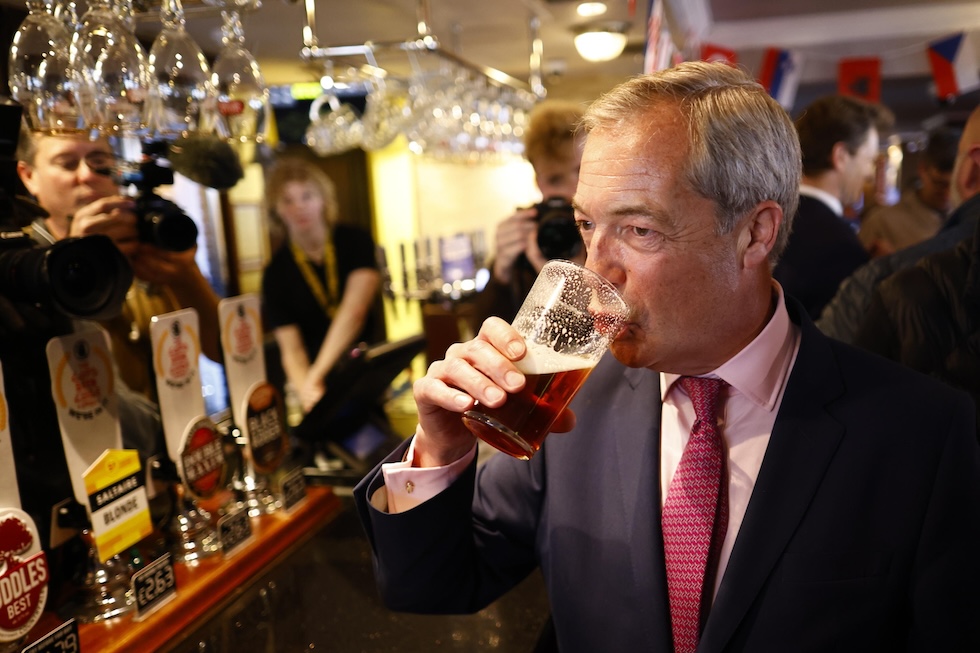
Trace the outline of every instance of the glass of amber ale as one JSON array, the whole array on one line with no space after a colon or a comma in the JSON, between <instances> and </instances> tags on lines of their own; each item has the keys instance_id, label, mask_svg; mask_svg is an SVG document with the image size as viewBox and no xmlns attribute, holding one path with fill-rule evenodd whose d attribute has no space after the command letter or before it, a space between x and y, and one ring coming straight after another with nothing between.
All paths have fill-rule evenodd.
<instances>
[{"instance_id":1,"label":"glass of amber ale","mask_svg":"<svg viewBox=\"0 0 980 653\"><path fill-rule=\"evenodd\" d=\"M609 282L595 273L569 261L551 260L543 267L512 324L526 340L527 353L516 365L526 378L526 384L520 392L510 395L500 408L494 409L478 404L463 415L464 425L477 436L503 452L520 459L530 459L538 450L557 417L567 406L624 325L629 313L628 305Z\"/></svg>"}]
</instances>

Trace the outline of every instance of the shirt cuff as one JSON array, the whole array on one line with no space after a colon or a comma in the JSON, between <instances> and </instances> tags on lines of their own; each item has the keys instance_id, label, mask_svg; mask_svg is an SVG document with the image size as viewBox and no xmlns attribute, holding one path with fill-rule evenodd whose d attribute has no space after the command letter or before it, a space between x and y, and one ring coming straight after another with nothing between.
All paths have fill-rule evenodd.
<instances>
[{"instance_id":1,"label":"shirt cuff","mask_svg":"<svg viewBox=\"0 0 980 653\"><path fill-rule=\"evenodd\" d=\"M448 488L465 470L476 455L477 449L476 445L463 457L447 465L427 468L412 467L414 459L414 439L409 448L404 461L395 463L382 464L382 470L387 498L387 512L393 515L412 509Z\"/></svg>"}]
</instances>

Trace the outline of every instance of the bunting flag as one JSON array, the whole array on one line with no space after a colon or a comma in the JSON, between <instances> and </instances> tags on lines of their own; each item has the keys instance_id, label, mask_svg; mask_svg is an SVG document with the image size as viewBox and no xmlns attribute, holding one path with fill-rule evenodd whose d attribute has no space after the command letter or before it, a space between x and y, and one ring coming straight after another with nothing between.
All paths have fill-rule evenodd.
<instances>
[{"instance_id":1,"label":"bunting flag","mask_svg":"<svg viewBox=\"0 0 980 653\"><path fill-rule=\"evenodd\" d=\"M948 99L980 87L980 73L978 73L978 62L972 41L964 32L953 36L929 43L928 56L936 88L936 96L940 99Z\"/></svg>"},{"instance_id":2,"label":"bunting flag","mask_svg":"<svg viewBox=\"0 0 980 653\"><path fill-rule=\"evenodd\" d=\"M737 65L737 53L733 50L718 45L707 43L701 45L701 60L708 62L719 62L726 63L733 66Z\"/></svg>"},{"instance_id":3,"label":"bunting flag","mask_svg":"<svg viewBox=\"0 0 980 653\"><path fill-rule=\"evenodd\" d=\"M795 101L802 70L802 59L798 53L775 48L768 48L764 54L759 81L771 96L787 111L791 110Z\"/></svg>"},{"instance_id":4,"label":"bunting flag","mask_svg":"<svg viewBox=\"0 0 980 653\"><path fill-rule=\"evenodd\" d=\"M670 67L671 54L673 50L673 42L664 20L663 0L650 0L646 43L645 48L643 73L651 73Z\"/></svg>"},{"instance_id":5,"label":"bunting flag","mask_svg":"<svg viewBox=\"0 0 980 653\"><path fill-rule=\"evenodd\" d=\"M876 57L869 58L841 59L838 66L838 94L855 97L872 102L879 102L881 93L881 60Z\"/></svg>"}]
</instances>

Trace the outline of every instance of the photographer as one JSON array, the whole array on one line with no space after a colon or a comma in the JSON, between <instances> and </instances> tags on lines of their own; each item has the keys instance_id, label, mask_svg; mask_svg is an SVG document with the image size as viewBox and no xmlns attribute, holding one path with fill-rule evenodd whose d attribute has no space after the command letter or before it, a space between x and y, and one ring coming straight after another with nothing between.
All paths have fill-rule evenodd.
<instances>
[{"instance_id":1,"label":"photographer","mask_svg":"<svg viewBox=\"0 0 980 653\"><path fill-rule=\"evenodd\" d=\"M111 175L115 157L107 141L63 136L45 136L22 131L18 152L18 173L24 185L49 215L34 221L31 226L32 234L39 242L50 244L69 237L97 234L108 235L130 262L136 279L130 289L121 315L103 324L109 332L120 377L133 390L150 398L156 397L149 329L150 319L154 316L187 307L195 308L199 314L202 352L213 360L220 361L219 331L216 295L194 261L196 246L181 252L168 251L140 240L134 200L121 195Z\"/></svg>"},{"instance_id":2,"label":"photographer","mask_svg":"<svg viewBox=\"0 0 980 653\"><path fill-rule=\"evenodd\" d=\"M491 279L477 298L473 316L474 330L489 316L498 316L508 321L514 317L541 268L549 258L569 258L581 263L586 256L575 231L568 204L577 186L584 139L574 132L583 112L577 104L552 100L539 103L532 111L524 142L524 154L534 170L536 183L545 201L534 207L521 209L498 225L496 233L496 249ZM539 224L544 214L564 213L569 219L565 223L559 216L556 221L568 225L567 237L572 239L573 247L557 247L554 252L543 252L539 242ZM561 241L562 227L555 224Z\"/></svg>"}]
</instances>

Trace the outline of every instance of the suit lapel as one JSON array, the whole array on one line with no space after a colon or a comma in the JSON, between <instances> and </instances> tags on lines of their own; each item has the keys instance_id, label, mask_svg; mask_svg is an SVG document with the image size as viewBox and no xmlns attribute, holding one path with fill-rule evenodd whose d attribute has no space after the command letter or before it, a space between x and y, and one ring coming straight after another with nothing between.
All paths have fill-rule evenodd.
<instances>
[{"instance_id":1,"label":"suit lapel","mask_svg":"<svg viewBox=\"0 0 980 653\"><path fill-rule=\"evenodd\" d=\"M844 434L843 426L824 409L827 404L842 394L844 389L832 350L826 337L819 333L807 317L797 318L791 308L791 316L802 321L802 336L799 354L791 374L756 484L701 641L699 653L723 650L768 578L802 518Z\"/></svg>"},{"instance_id":2,"label":"suit lapel","mask_svg":"<svg viewBox=\"0 0 980 653\"><path fill-rule=\"evenodd\" d=\"M641 605L636 606L646 623L647 641L653 644L652 650L670 650L671 635L660 516L660 494L659 490L661 402L659 388L660 375L645 369L623 369L630 390L622 410L610 413L617 461L616 474L619 485L635 585L634 589ZM617 482L610 478L607 482Z\"/></svg>"}]
</instances>

